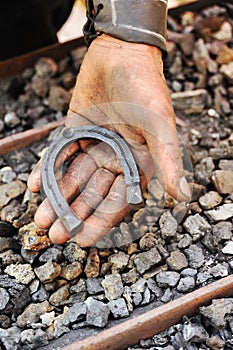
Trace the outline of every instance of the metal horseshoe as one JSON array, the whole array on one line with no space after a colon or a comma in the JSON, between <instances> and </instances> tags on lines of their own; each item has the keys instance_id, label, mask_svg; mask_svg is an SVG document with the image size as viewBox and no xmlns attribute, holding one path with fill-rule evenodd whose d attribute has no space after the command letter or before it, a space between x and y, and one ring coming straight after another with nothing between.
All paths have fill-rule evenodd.
<instances>
[{"instance_id":1,"label":"metal horseshoe","mask_svg":"<svg viewBox=\"0 0 233 350\"><path fill-rule=\"evenodd\" d=\"M79 139L91 138L103 141L112 147L119 159L125 176L126 188L126 199L129 204L138 204L142 202L142 196L140 184L140 179L135 161L131 151L126 142L116 133L104 128L96 126L81 126L83 127L69 128L65 128L51 145L44 155L42 162L42 183L44 191L52 206L57 215L61 220L66 229L74 236L81 227L82 221L75 215L61 193L56 180L54 169L57 157L63 148Z\"/></svg>"}]
</instances>

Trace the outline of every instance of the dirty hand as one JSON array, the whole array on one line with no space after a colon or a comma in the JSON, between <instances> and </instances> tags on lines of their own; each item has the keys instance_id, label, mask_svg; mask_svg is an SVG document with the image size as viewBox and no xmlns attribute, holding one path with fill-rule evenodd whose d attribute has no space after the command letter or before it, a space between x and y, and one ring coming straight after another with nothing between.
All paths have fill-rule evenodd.
<instances>
[{"instance_id":1,"label":"dirty hand","mask_svg":"<svg viewBox=\"0 0 233 350\"><path fill-rule=\"evenodd\" d=\"M120 134L130 145L138 166L143 190L146 186L148 181L155 172L166 191L176 199L182 201L187 201L190 196L189 187L183 175L183 169L179 145L177 137L174 114L165 80L163 74L161 51L155 47L125 42L106 35L102 35L93 41L84 59L73 94L66 124L69 127L94 124L108 128ZM125 200L125 184L120 165L111 149L107 145L89 140L84 140L69 147L63 156L63 161L71 156L79 149L79 154L74 160L60 183L61 191L75 213L84 223L80 232L76 235L75 239L80 246L90 246L96 242L102 237L125 216L130 209ZM58 218L58 221L47 199L45 199L38 209L34 219L38 226L46 229L50 227L49 234L51 240L58 244L63 243L71 237ZM38 165L29 177L28 186L31 191L39 191L41 186L40 165Z\"/></svg>"}]
</instances>

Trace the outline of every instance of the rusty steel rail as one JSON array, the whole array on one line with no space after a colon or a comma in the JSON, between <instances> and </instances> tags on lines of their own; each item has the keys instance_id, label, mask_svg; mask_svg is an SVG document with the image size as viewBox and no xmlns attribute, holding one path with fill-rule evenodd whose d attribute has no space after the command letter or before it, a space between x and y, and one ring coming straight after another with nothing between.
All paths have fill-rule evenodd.
<instances>
[{"instance_id":1,"label":"rusty steel rail","mask_svg":"<svg viewBox=\"0 0 233 350\"><path fill-rule=\"evenodd\" d=\"M62 350L122 350L137 343L142 339L146 339L161 332L180 321L184 315L191 316L198 311L199 307L207 305L213 299L221 297L228 297L233 296L233 275L230 275L188 294L166 304L144 313L141 315L125 321L118 325L114 326L99 333L91 336L83 340L75 342L61 349Z\"/></svg>"},{"instance_id":2,"label":"rusty steel rail","mask_svg":"<svg viewBox=\"0 0 233 350\"><path fill-rule=\"evenodd\" d=\"M78 38L64 43L57 43L43 47L39 49L11 58L6 60L0 61L0 79L4 79L21 73L27 68L31 66L41 57L51 57L58 60L64 57L70 53L70 51L78 47L85 46L84 39L82 38Z\"/></svg>"},{"instance_id":3,"label":"rusty steel rail","mask_svg":"<svg viewBox=\"0 0 233 350\"><path fill-rule=\"evenodd\" d=\"M21 132L8 136L4 138L0 139L0 156L10 152L27 146L34 142L39 141L46 137L50 132L51 131L64 123L64 118L60 120L52 122L42 126L34 128Z\"/></svg>"}]
</instances>

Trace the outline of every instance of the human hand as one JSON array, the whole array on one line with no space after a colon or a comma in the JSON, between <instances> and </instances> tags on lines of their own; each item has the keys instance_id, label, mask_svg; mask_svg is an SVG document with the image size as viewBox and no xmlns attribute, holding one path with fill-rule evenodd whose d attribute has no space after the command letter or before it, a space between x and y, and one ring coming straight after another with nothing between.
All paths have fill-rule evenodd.
<instances>
[{"instance_id":1,"label":"human hand","mask_svg":"<svg viewBox=\"0 0 233 350\"><path fill-rule=\"evenodd\" d=\"M183 175L183 169L175 123L175 118L169 94L163 74L163 67L160 49L151 46L124 42L106 35L102 35L93 41L84 59L73 94L67 118L66 126L71 127L93 124L103 126L120 134L130 145L139 168L142 190L146 187L148 181L155 172L165 190L176 199L182 201L187 201L191 194L187 183ZM79 149L80 153L75 159L60 183L64 196L76 214L84 223L80 231L75 238L79 246L89 246L95 243L123 218L130 209L125 199L125 184L120 165L113 152L107 145L97 143L91 140L84 140L72 145L60 158L60 162L69 158ZM38 208L34 221L42 228L50 228L49 233L51 241L60 244L68 240L70 236L58 218L58 221L47 199ZM38 165L29 177L28 186L31 191L39 191L41 186L40 179L40 165Z\"/></svg>"}]
</instances>

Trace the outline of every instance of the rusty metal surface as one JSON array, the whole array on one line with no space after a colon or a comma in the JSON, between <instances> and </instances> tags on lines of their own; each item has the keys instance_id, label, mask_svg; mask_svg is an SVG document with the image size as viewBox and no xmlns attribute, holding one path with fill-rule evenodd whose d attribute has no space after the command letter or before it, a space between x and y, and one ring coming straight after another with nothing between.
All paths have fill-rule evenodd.
<instances>
[{"instance_id":1,"label":"rusty metal surface","mask_svg":"<svg viewBox=\"0 0 233 350\"><path fill-rule=\"evenodd\" d=\"M55 121L42 126L38 127L25 131L14 134L1 139L0 140L0 156L23 147L25 147L31 144L31 143L39 141L46 137L50 132L51 131L59 126L64 123L64 119L63 119L59 121Z\"/></svg>"},{"instance_id":2,"label":"rusty metal surface","mask_svg":"<svg viewBox=\"0 0 233 350\"><path fill-rule=\"evenodd\" d=\"M31 66L41 57L51 57L57 60L62 58L66 56L72 50L78 47L85 45L83 38L79 38L63 43L64 44L57 43L41 48L19 56L2 61L0 61L0 79L4 79L22 73L26 68Z\"/></svg>"},{"instance_id":3,"label":"rusty metal surface","mask_svg":"<svg viewBox=\"0 0 233 350\"><path fill-rule=\"evenodd\" d=\"M197 312L199 307L208 304L211 300L216 298L233 296L233 275L230 275L206 286L173 301L156 308L141 315L124 322L116 326L101 332L97 335L92 336L62 348L62 350L120 350L137 343L141 339L145 339L159 333L174 324L180 321L184 315L190 316Z\"/></svg>"}]
</instances>

